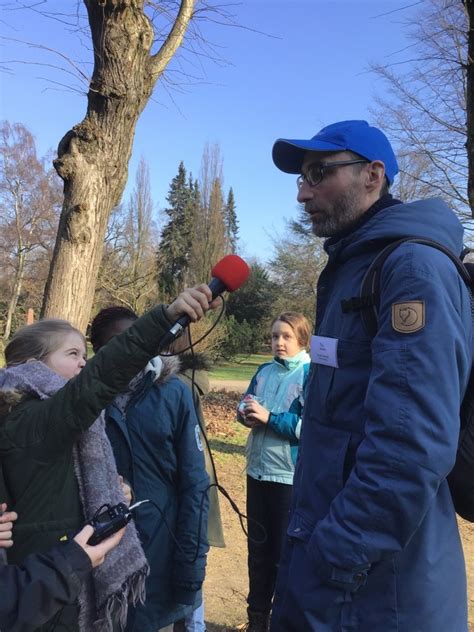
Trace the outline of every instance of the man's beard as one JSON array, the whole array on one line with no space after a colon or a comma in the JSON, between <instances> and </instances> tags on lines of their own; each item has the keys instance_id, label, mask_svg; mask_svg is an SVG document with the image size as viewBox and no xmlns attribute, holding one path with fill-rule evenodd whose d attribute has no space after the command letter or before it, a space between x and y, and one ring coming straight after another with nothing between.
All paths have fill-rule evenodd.
<instances>
[{"instance_id":1,"label":"man's beard","mask_svg":"<svg viewBox=\"0 0 474 632\"><path fill-rule=\"evenodd\" d=\"M318 237L332 237L356 224L363 212L360 197L357 191L353 189L350 191L341 192L337 199L333 202L331 210L313 207L311 200L305 204L305 209L312 224L312 231Z\"/></svg>"}]
</instances>

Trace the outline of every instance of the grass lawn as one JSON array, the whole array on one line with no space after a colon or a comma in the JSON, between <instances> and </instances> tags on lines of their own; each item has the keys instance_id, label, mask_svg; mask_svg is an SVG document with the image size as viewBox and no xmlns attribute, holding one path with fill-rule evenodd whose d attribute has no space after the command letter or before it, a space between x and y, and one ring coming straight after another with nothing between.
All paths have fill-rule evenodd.
<instances>
[{"instance_id":1,"label":"grass lawn","mask_svg":"<svg viewBox=\"0 0 474 632\"><path fill-rule=\"evenodd\" d=\"M237 380L250 381L259 365L272 359L271 355L254 354L250 356L237 356L236 360L232 362L222 362L214 365L210 373L210 378L216 380Z\"/></svg>"},{"instance_id":2,"label":"grass lawn","mask_svg":"<svg viewBox=\"0 0 474 632\"><path fill-rule=\"evenodd\" d=\"M228 436L209 437L208 440L210 449L212 450L214 460L221 465L225 465L229 460L238 456L242 458L242 470L245 462L245 446L248 438L249 430L237 422L233 421L230 425L232 429L232 435Z\"/></svg>"}]
</instances>

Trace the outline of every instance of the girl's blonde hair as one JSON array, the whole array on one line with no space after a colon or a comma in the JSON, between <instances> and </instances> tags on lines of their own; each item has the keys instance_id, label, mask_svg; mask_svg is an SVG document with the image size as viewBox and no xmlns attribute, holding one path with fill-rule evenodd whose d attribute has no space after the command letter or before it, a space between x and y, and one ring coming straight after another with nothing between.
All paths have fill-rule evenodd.
<instances>
[{"instance_id":1,"label":"girl's blonde hair","mask_svg":"<svg viewBox=\"0 0 474 632\"><path fill-rule=\"evenodd\" d=\"M301 313L288 311L282 313L273 319L271 326L272 327L276 321L281 321L289 325L293 331L301 348L308 349L311 335L311 329L308 319Z\"/></svg>"},{"instance_id":2,"label":"girl's blonde hair","mask_svg":"<svg viewBox=\"0 0 474 632\"><path fill-rule=\"evenodd\" d=\"M5 348L5 358L7 366L18 365L24 363L30 359L43 360L50 354L55 352L61 345L66 335L73 333L78 334L83 340L86 347L86 340L82 333L68 322L64 320L56 319L46 319L26 326L18 330Z\"/></svg>"}]
</instances>

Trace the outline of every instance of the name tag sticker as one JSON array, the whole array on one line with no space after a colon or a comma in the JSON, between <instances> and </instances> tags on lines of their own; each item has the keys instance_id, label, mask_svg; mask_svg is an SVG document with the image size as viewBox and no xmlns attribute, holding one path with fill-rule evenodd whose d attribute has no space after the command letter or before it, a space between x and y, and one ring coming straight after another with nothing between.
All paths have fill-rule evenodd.
<instances>
[{"instance_id":1,"label":"name tag sticker","mask_svg":"<svg viewBox=\"0 0 474 632\"><path fill-rule=\"evenodd\" d=\"M311 360L315 363L338 368L337 353L338 339L320 336L313 336L311 338L310 350Z\"/></svg>"}]
</instances>

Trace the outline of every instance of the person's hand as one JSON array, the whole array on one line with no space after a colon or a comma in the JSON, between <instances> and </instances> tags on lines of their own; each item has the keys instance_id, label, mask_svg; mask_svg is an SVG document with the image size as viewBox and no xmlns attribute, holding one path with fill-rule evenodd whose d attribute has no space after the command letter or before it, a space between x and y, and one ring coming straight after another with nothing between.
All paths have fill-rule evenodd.
<instances>
[{"instance_id":1,"label":"person's hand","mask_svg":"<svg viewBox=\"0 0 474 632\"><path fill-rule=\"evenodd\" d=\"M205 313L210 309L214 309L219 303L217 299L212 302L212 292L206 284L201 284L192 288L187 288L182 292L178 296L168 307L166 311L169 320L173 322L184 315L188 316L193 323L202 318Z\"/></svg>"},{"instance_id":2,"label":"person's hand","mask_svg":"<svg viewBox=\"0 0 474 632\"><path fill-rule=\"evenodd\" d=\"M119 474L119 481L121 485L122 491L126 499L127 504L130 505L132 501L132 490L130 486L127 482L125 482L123 477Z\"/></svg>"},{"instance_id":3,"label":"person's hand","mask_svg":"<svg viewBox=\"0 0 474 632\"><path fill-rule=\"evenodd\" d=\"M246 417L239 413L238 419L241 424L246 427L251 429L257 424L251 421L246 419Z\"/></svg>"},{"instance_id":4,"label":"person's hand","mask_svg":"<svg viewBox=\"0 0 474 632\"><path fill-rule=\"evenodd\" d=\"M124 534L125 527L105 540L94 546L88 545L87 542L94 532L92 525L86 525L74 538L75 542L81 546L90 559L93 568L100 565L104 561L106 554L118 545Z\"/></svg>"},{"instance_id":5,"label":"person's hand","mask_svg":"<svg viewBox=\"0 0 474 632\"><path fill-rule=\"evenodd\" d=\"M15 512L7 512L7 506L4 502L0 506L0 548L9 548L13 546L12 531L13 523L18 517Z\"/></svg>"},{"instance_id":6,"label":"person's hand","mask_svg":"<svg viewBox=\"0 0 474 632\"><path fill-rule=\"evenodd\" d=\"M254 399L250 399L245 401L244 408L244 416L246 423L250 427L257 425L264 425L268 423L270 413L267 409Z\"/></svg>"}]
</instances>

